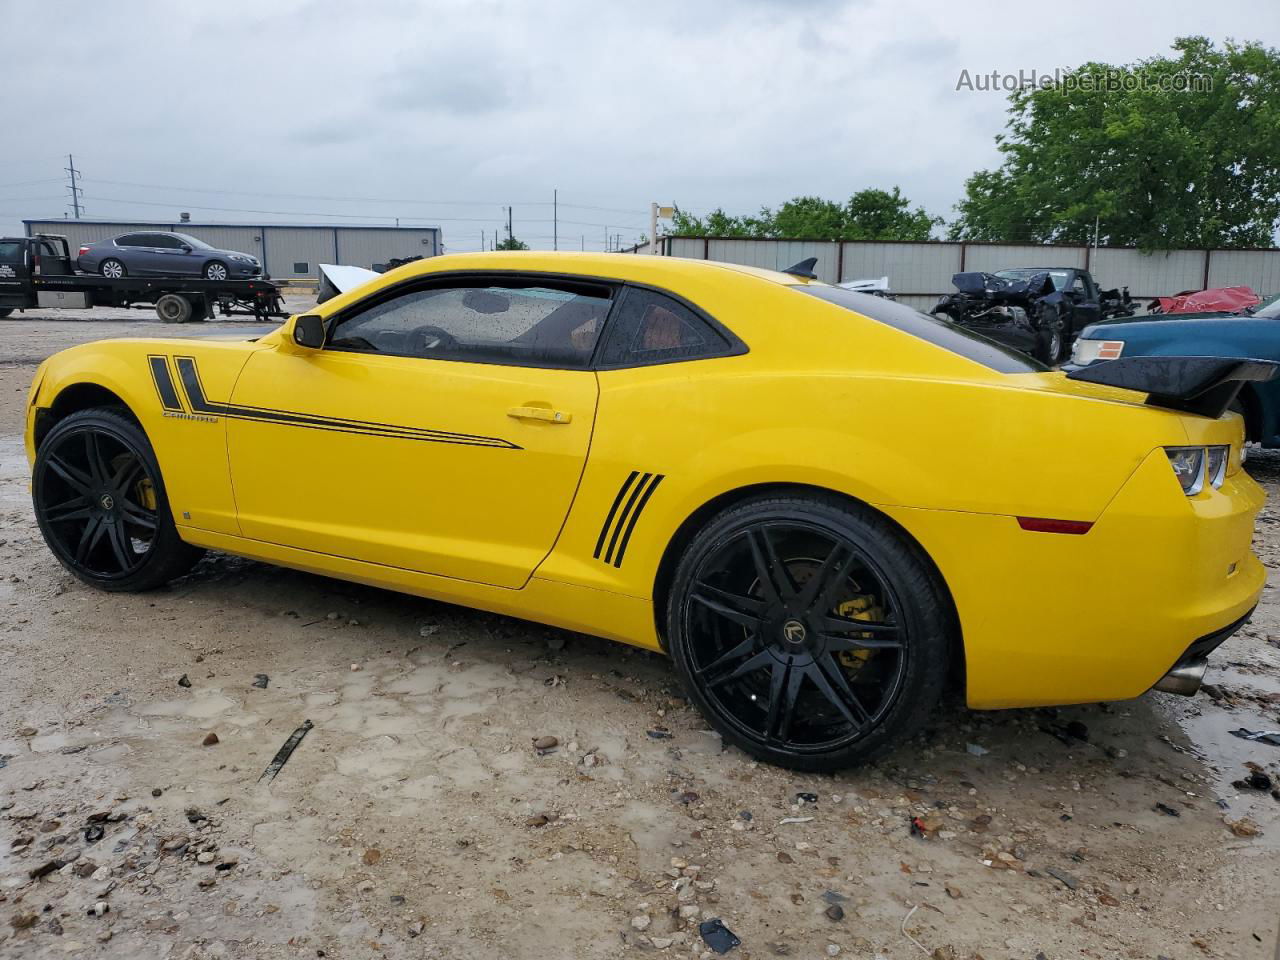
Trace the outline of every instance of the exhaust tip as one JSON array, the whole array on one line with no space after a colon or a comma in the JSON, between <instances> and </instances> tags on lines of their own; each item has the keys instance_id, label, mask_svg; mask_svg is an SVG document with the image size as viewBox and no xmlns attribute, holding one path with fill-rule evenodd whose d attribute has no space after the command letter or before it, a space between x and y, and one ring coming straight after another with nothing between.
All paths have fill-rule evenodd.
<instances>
[{"instance_id":1,"label":"exhaust tip","mask_svg":"<svg viewBox=\"0 0 1280 960\"><path fill-rule=\"evenodd\" d=\"M1201 658L1177 665L1155 684L1153 689L1165 692L1187 696L1193 696L1198 692L1202 684L1208 663L1207 659Z\"/></svg>"}]
</instances>

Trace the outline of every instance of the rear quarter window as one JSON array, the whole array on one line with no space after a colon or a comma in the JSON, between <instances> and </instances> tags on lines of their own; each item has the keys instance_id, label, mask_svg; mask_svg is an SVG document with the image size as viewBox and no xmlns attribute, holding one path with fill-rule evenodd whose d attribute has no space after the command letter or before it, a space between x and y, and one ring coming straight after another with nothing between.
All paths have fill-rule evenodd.
<instances>
[{"instance_id":1,"label":"rear quarter window","mask_svg":"<svg viewBox=\"0 0 1280 960\"><path fill-rule=\"evenodd\" d=\"M1001 373L1013 374L1046 371L1047 367L1028 357L956 325L888 299L829 286L797 285L790 288L799 293L812 296L868 317Z\"/></svg>"},{"instance_id":2,"label":"rear quarter window","mask_svg":"<svg viewBox=\"0 0 1280 960\"><path fill-rule=\"evenodd\" d=\"M23 244L18 241L0 241L0 262L14 263L21 262L23 258Z\"/></svg>"}]
</instances>

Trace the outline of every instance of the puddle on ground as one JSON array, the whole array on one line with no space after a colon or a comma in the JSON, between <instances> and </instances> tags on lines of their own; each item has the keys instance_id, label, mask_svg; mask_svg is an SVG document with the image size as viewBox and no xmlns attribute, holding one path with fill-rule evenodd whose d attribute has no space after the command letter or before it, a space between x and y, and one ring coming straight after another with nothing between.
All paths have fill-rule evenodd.
<instances>
[{"instance_id":1,"label":"puddle on ground","mask_svg":"<svg viewBox=\"0 0 1280 960\"><path fill-rule=\"evenodd\" d=\"M208 719L236 706L236 701L215 691L201 690L194 694L188 699L180 700L160 701L135 707L134 713L144 717L184 717L194 719Z\"/></svg>"},{"instance_id":2,"label":"puddle on ground","mask_svg":"<svg viewBox=\"0 0 1280 960\"><path fill-rule=\"evenodd\" d=\"M1247 816L1264 827L1261 835L1250 842L1250 849L1269 852L1280 851L1280 803L1265 791L1238 790L1231 783L1249 776L1248 761L1265 768L1280 787L1280 748L1266 743L1247 741L1232 735L1230 731L1242 728L1253 730L1280 730L1280 703L1265 709L1255 701L1238 698L1235 705L1214 701L1202 692L1192 699L1165 697L1175 719L1213 779L1213 794L1226 818L1234 820ZM1280 681L1247 665L1226 663L1215 665L1211 659L1206 682L1219 685L1234 693L1280 694Z\"/></svg>"}]
</instances>

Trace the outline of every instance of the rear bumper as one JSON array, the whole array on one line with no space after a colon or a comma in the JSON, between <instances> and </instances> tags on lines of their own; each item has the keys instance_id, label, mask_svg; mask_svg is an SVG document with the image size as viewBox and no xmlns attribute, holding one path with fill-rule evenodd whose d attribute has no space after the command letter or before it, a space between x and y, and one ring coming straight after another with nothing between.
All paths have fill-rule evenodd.
<instances>
[{"instance_id":1,"label":"rear bumper","mask_svg":"<svg viewBox=\"0 0 1280 960\"><path fill-rule=\"evenodd\" d=\"M963 631L968 703L978 709L1126 699L1142 695L1201 644L1214 646L1235 631L1255 606L1265 581L1265 569L1250 549L1254 522L1265 496L1243 471L1227 478L1223 488L1184 498L1162 451L1156 449L1142 463L1086 534L1079 536L1022 531L1013 517L911 509L888 510L932 556L952 594Z\"/></svg>"}]
</instances>

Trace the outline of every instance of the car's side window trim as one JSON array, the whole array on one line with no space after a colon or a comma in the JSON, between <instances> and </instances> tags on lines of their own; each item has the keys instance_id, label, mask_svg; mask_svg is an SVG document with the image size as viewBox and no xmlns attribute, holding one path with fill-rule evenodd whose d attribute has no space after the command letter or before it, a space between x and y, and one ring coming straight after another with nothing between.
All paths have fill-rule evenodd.
<instances>
[{"instance_id":1,"label":"car's side window trim","mask_svg":"<svg viewBox=\"0 0 1280 960\"><path fill-rule=\"evenodd\" d=\"M630 290L652 292L671 299L688 310L724 343L724 348L684 357L657 357L650 359L631 358L609 363L603 362L610 337L616 334L619 325L615 323L606 323L601 336L597 341L593 358L592 368L598 370L615 370L690 362L744 355L749 352L748 346L732 331L701 307L667 288L627 280L610 313L610 319L615 319Z\"/></svg>"},{"instance_id":2,"label":"car's side window trim","mask_svg":"<svg viewBox=\"0 0 1280 960\"><path fill-rule=\"evenodd\" d=\"M585 366L531 361L525 362L500 362L479 358L457 357L425 358L413 356L409 359L437 359L460 363L575 370L616 370L745 355L750 348L731 330L701 307L670 289L650 284L587 274L537 272L468 270L414 276L386 288L373 297L356 302L327 318L325 350L371 356L405 356L391 353L371 353L332 347L329 342L336 327L349 317L403 295L435 287L455 287L469 281L491 282L505 280L515 283L584 284L602 285L610 289L611 303L589 361ZM691 357L638 359L606 364L602 362L607 341L616 325L613 321L629 289L650 291L672 299L690 311L725 342L725 349Z\"/></svg>"},{"instance_id":3,"label":"car's side window trim","mask_svg":"<svg viewBox=\"0 0 1280 960\"><path fill-rule=\"evenodd\" d=\"M593 371L596 352L609 326L608 320L617 308L623 284L616 279L556 273L505 271L460 271L416 276L388 287L372 297L355 302L327 319L324 350L336 353L348 353L365 356L393 356L413 359L500 366ZM608 289L610 304L591 354L583 364L576 364L548 361L471 357L464 355L431 357L387 351L366 351L331 346L332 334L344 321L399 297L433 289L454 289L472 282L501 286L504 282L514 287L524 286L533 287L540 286L564 289L583 285Z\"/></svg>"}]
</instances>

